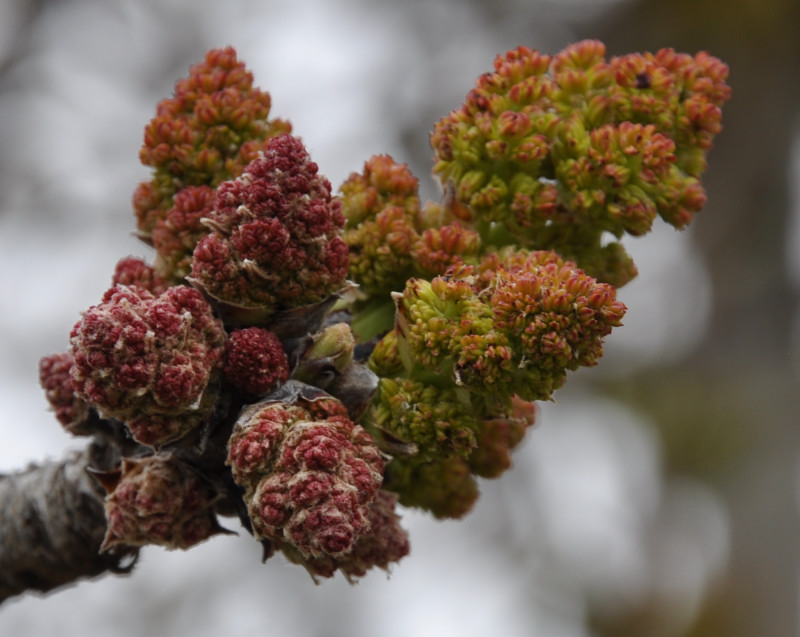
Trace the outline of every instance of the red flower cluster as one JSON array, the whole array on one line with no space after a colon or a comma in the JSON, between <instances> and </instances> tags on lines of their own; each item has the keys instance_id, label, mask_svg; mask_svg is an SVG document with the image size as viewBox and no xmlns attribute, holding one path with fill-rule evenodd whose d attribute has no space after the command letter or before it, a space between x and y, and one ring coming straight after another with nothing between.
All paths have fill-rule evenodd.
<instances>
[{"instance_id":1,"label":"red flower cluster","mask_svg":"<svg viewBox=\"0 0 800 637\"><path fill-rule=\"evenodd\" d=\"M71 370L74 358L70 352L45 356L40 360L39 371L40 384L45 391L45 395L59 422L67 431L75 435L80 435L87 433L83 429L89 410L89 405L76 394L71 375Z\"/></svg>"},{"instance_id":2,"label":"red flower cluster","mask_svg":"<svg viewBox=\"0 0 800 637\"><path fill-rule=\"evenodd\" d=\"M253 327L232 331L226 345L225 360L223 371L226 380L231 384L254 396L266 395L288 379L289 373L288 359L277 336L264 328Z\"/></svg>"},{"instance_id":3,"label":"red flower cluster","mask_svg":"<svg viewBox=\"0 0 800 637\"><path fill-rule=\"evenodd\" d=\"M280 309L312 304L325 298L343 286L347 270L347 247L339 235L344 224L339 202L331 198L329 181L317 173L318 167L310 158L301 141L289 134L269 139L261 156L246 167L241 177L224 183L217 188L214 208L206 222L213 231L199 242L192 265L192 281L221 303L235 307L255 308L270 312Z\"/></svg>"},{"instance_id":4,"label":"red flower cluster","mask_svg":"<svg viewBox=\"0 0 800 637\"><path fill-rule=\"evenodd\" d=\"M121 468L116 472L99 475L99 481L110 491L104 500L108 527L101 551L106 551L118 545L133 546L156 544L171 548L186 549L222 531L212 508L219 497L211 486L187 465L169 455L157 454L139 459L124 459Z\"/></svg>"},{"instance_id":5,"label":"red flower cluster","mask_svg":"<svg viewBox=\"0 0 800 637\"><path fill-rule=\"evenodd\" d=\"M223 327L199 292L186 286L171 287L158 297L142 288L116 285L106 293L101 304L91 307L72 330L71 341L74 360L71 373L75 388L79 396L96 407L103 415L124 421L137 440L146 445L159 446L183 436L197 424L213 406L217 391L211 384L222 357L225 340Z\"/></svg>"},{"instance_id":6,"label":"red flower cluster","mask_svg":"<svg viewBox=\"0 0 800 637\"><path fill-rule=\"evenodd\" d=\"M311 398L300 396L290 402L269 400L247 407L241 415L228 444L228 459L235 481L245 488L245 499L256 538L268 540L297 561L301 561L314 574L330 576L338 565L351 564L350 559L360 540L380 530L380 535L361 545L357 556L358 564L365 566L364 560L383 543L397 548L400 531L395 518L380 509L370 512L382 481L384 462L381 454L369 434L350 420L346 410L340 402L321 393ZM371 518L392 522L392 530L371 528ZM382 554L375 556L375 566L402 557ZM302 385L291 380L285 387ZM387 502L382 498L380 506L385 510Z\"/></svg>"}]
</instances>

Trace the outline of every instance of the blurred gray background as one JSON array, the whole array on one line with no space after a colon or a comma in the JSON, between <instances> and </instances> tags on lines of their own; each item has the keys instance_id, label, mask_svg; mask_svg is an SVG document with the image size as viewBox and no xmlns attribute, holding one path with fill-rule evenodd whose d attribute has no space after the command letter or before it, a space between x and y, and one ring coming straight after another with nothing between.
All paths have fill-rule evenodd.
<instances>
[{"instance_id":1,"label":"blurred gray background","mask_svg":"<svg viewBox=\"0 0 800 637\"><path fill-rule=\"evenodd\" d=\"M717 141L705 181L710 202L686 234L660 225L652 235L628 243L642 274L619 294L630 308L623 327L610 336L600 367L579 371L540 413L539 423L515 454L515 467L498 481L482 482L482 496L472 513L460 522L442 522L404 510L413 552L390 573L374 572L352 587L340 578L315 585L303 570L277 557L262 566L259 546L247 535L219 537L185 553L146 548L134 575L86 582L43 598L29 595L0 607L0 634L26 636L224 635L509 637L662 636L786 637L800 634L800 450L797 305L800 276L800 149L797 132L800 84L800 4L795 0L577 0L304 1L118 0L4 0L0 6L0 377L0 471L10 471L81 445L63 433L46 407L36 376L40 356L66 349L68 333L82 310L99 301L118 259L130 254L150 259L150 251L132 237L131 193L149 172L137 162L143 127L180 77L210 48L232 44L273 100L273 115L288 118L335 187L374 153L390 153L420 176L424 197L439 197L432 178L428 134L434 122L458 106L480 72L490 70L494 56L522 43L551 53L584 36L601 38L613 55L669 46L690 53L706 50L730 63L734 97L724 110L725 129Z\"/></svg>"}]
</instances>

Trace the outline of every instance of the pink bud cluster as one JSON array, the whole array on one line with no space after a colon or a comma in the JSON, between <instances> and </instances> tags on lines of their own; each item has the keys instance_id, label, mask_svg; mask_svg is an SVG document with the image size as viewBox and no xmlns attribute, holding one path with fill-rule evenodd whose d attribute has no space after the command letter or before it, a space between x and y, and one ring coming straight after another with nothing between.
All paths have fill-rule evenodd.
<instances>
[{"instance_id":1,"label":"pink bud cluster","mask_svg":"<svg viewBox=\"0 0 800 637\"><path fill-rule=\"evenodd\" d=\"M94 406L105 416L123 420L139 443L157 447L182 437L198 424L213 406L217 391L212 382L221 361L226 336L223 327L199 292L186 286L171 287L157 297L143 288L117 285L106 293L101 303L88 309L72 330L71 341L74 362L71 373L75 389L80 397Z\"/></svg>"},{"instance_id":2,"label":"pink bud cluster","mask_svg":"<svg viewBox=\"0 0 800 637\"><path fill-rule=\"evenodd\" d=\"M196 245L192 266L192 282L216 300L235 307L259 308L268 311L311 304L325 298L343 286L347 270L347 247L339 235L344 224L339 201L331 198L329 181L317 173L318 167L310 158L301 141L290 135L282 135L268 140L262 154L247 166L241 177L224 183L217 188L214 207L205 223L213 230Z\"/></svg>"},{"instance_id":3,"label":"pink bud cluster","mask_svg":"<svg viewBox=\"0 0 800 637\"><path fill-rule=\"evenodd\" d=\"M98 476L109 492L104 502L108 527L101 551L109 550L118 545L135 546L154 544L172 548L186 549L222 531L212 508L219 497L209 483L187 465L168 455L158 454L137 459L124 459L120 470Z\"/></svg>"},{"instance_id":4,"label":"pink bud cluster","mask_svg":"<svg viewBox=\"0 0 800 637\"><path fill-rule=\"evenodd\" d=\"M256 537L269 541L306 565L313 574L331 575L325 565L357 564L350 557L359 545L358 564L384 542L397 547L401 531L397 529L372 529L371 521L380 511L369 512L381 486L384 463L381 453L368 433L349 419L346 409L339 401L322 394L312 399L300 397L293 402L264 401L245 408L229 441L227 463L231 468L234 480L245 489L244 497ZM381 565L381 559L392 561L395 555L374 556L375 565ZM364 544L358 543L378 530L381 535ZM387 512L378 516L386 522Z\"/></svg>"}]
</instances>

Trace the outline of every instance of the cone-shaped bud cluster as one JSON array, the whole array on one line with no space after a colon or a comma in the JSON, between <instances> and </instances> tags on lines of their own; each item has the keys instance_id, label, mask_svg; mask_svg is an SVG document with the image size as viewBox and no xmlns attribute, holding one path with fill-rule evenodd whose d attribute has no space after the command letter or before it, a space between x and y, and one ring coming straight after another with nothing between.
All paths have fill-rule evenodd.
<instances>
[{"instance_id":1,"label":"cone-shaped bud cluster","mask_svg":"<svg viewBox=\"0 0 800 637\"><path fill-rule=\"evenodd\" d=\"M481 76L461 107L435 125L431 138L436 158L434 171L486 237L539 249L552 249L574 260L589 273L620 286L636 274L634 266L619 244L609 249L604 232L619 238L625 233L639 235L648 232L656 216L681 229L705 203L705 194L699 182L714 135L721 129L721 107L730 95L725 64L703 52L693 57L665 49L655 54L638 54L606 60L602 42L585 41L569 46L554 57L521 46L495 59L495 71Z\"/></svg>"},{"instance_id":2,"label":"cone-shaped bud cluster","mask_svg":"<svg viewBox=\"0 0 800 637\"><path fill-rule=\"evenodd\" d=\"M301 141L290 135L282 135L268 140L262 154L247 166L239 178L221 184L216 191L214 208L205 222L212 230L197 246L194 252L191 276L194 283L221 304L242 308L257 308L267 313L286 308L307 305L323 300L344 285L347 269L347 247L339 236L344 223L339 201L331 198L329 181L317 173L317 165L311 161Z\"/></svg>"},{"instance_id":3,"label":"cone-shaped bud cluster","mask_svg":"<svg viewBox=\"0 0 800 637\"><path fill-rule=\"evenodd\" d=\"M141 162L155 169L151 181L141 183L135 192L133 200L140 237L158 248L157 266L163 276L175 282L185 276L188 257L202 232L196 222L208 189L214 188L221 182L238 176L244 167L257 156L267 138L292 129L286 121L269 118L271 103L270 95L253 86L253 76L237 58L235 49L229 47L208 51L204 61L192 67L188 77L177 82L173 97L160 101L155 116L145 129L143 146L140 152ZM175 195L186 187L201 187L181 201Z\"/></svg>"},{"instance_id":4,"label":"cone-shaped bud cluster","mask_svg":"<svg viewBox=\"0 0 800 637\"><path fill-rule=\"evenodd\" d=\"M224 369L224 377L227 382L253 396L262 396L268 394L288 379L289 373L288 360L279 338L265 328L251 327L232 331L226 345Z\"/></svg>"},{"instance_id":5,"label":"cone-shaped bud cluster","mask_svg":"<svg viewBox=\"0 0 800 637\"><path fill-rule=\"evenodd\" d=\"M75 389L79 396L97 408L102 415L124 421L138 442L157 447L182 437L197 425L213 407L217 392L214 380L224 352L225 334L223 327L199 292L186 286L172 287L157 297L143 288L117 285L106 293L101 303L88 309L72 330L71 341L74 362L71 372Z\"/></svg>"},{"instance_id":6,"label":"cone-shaped bud cluster","mask_svg":"<svg viewBox=\"0 0 800 637\"><path fill-rule=\"evenodd\" d=\"M227 463L230 467L235 481L244 488L244 498L256 538L269 541L293 559L307 565L312 573L323 574L325 564L346 564L362 539L377 531L390 538L376 538L374 543L394 546L394 554L383 556L390 562L397 551L398 530L373 528L370 520L376 513L370 511L382 481L384 460L373 440L365 430L351 421L343 404L323 392L290 380L276 396L250 406L242 412L229 441ZM381 558L374 557L375 565L382 566ZM357 559L364 561L369 550Z\"/></svg>"},{"instance_id":7,"label":"cone-shaped bud cluster","mask_svg":"<svg viewBox=\"0 0 800 637\"><path fill-rule=\"evenodd\" d=\"M85 428L89 417L90 407L83 399L76 394L71 375L71 370L74 358L70 352L66 352L47 356L40 359L39 372L40 383L45 392L46 399L53 410L58 421L66 430L74 435L84 435L91 433Z\"/></svg>"},{"instance_id":8,"label":"cone-shaped bud cluster","mask_svg":"<svg viewBox=\"0 0 800 637\"><path fill-rule=\"evenodd\" d=\"M172 456L158 454L148 457L123 460L121 468L113 472L97 474L98 481L109 491L104 501L108 529L101 550L105 551L119 545L134 546L154 544L172 548L186 549L214 535L224 532L217 521L213 508L219 497L211 486L190 467Z\"/></svg>"}]
</instances>

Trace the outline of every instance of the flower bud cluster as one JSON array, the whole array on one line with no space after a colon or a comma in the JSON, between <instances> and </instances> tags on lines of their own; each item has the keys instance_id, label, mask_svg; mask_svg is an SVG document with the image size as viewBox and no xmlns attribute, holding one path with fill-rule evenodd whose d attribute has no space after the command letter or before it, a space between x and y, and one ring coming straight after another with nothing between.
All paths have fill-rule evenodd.
<instances>
[{"instance_id":1,"label":"flower bud cluster","mask_svg":"<svg viewBox=\"0 0 800 637\"><path fill-rule=\"evenodd\" d=\"M158 296L136 286L117 285L107 291L101 303L88 309L71 331L73 361L71 375L75 390L82 399L96 407L102 415L124 421L136 440L143 444L157 447L182 437L197 425L213 407L217 395L214 380L222 358L226 336L223 327L199 292L186 286L171 287Z\"/></svg>"},{"instance_id":2,"label":"flower bud cluster","mask_svg":"<svg viewBox=\"0 0 800 637\"><path fill-rule=\"evenodd\" d=\"M220 303L235 307L256 308L268 313L285 308L308 305L323 300L344 286L347 269L347 247L340 236L345 221L338 200L332 199L328 180L318 174L318 168L299 139L288 134L268 139L262 153L246 167L242 175L236 179L222 183L216 190L214 206L205 222L211 230L198 244L194 252L191 275L191 281Z\"/></svg>"},{"instance_id":3,"label":"flower bud cluster","mask_svg":"<svg viewBox=\"0 0 800 637\"><path fill-rule=\"evenodd\" d=\"M430 277L444 273L450 266L475 262L482 246L477 232L464 226L452 213L433 203L421 205L418 190L418 181L405 164L399 164L386 154L369 158L361 173L352 173L340 187L340 197L347 222L343 238L349 247L349 277L359 285L360 291L368 298L367 307L357 306L354 311L369 318L355 321L360 336L369 337L391 326L392 309L388 301L391 292L402 290L410 277Z\"/></svg>"},{"instance_id":4,"label":"flower bud cluster","mask_svg":"<svg viewBox=\"0 0 800 637\"><path fill-rule=\"evenodd\" d=\"M253 86L253 76L238 59L232 47L208 51L203 62L192 67L188 77L176 83L174 96L159 103L155 116L145 129L143 146L139 154L142 163L154 169L152 180L139 185L133 199L139 233L142 239L154 244L158 252L157 265L162 275L176 282L187 274L186 264L195 244L205 232L198 222L203 203L209 192L221 182L238 176L246 165L257 156L267 138L292 129L288 122L270 118L271 96ZM180 201L175 196L186 187L200 187Z\"/></svg>"},{"instance_id":5,"label":"flower bud cluster","mask_svg":"<svg viewBox=\"0 0 800 637\"><path fill-rule=\"evenodd\" d=\"M108 528L100 551L107 551L118 545L135 546L154 544L172 548L186 549L214 535L224 532L217 521L213 508L219 498L214 489L189 466L169 455L158 454L141 458L123 460L121 468L114 472L99 475L98 479L108 490L105 506Z\"/></svg>"},{"instance_id":6,"label":"flower bud cluster","mask_svg":"<svg viewBox=\"0 0 800 637\"><path fill-rule=\"evenodd\" d=\"M117 263L112 278L111 286L121 285L126 286L135 286L144 289L157 296L164 292L169 287L169 283L155 271L153 267L145 263L142 259L134 257L127 257L122 259Z\"/></svg>"},{"instance_id":7,"label":"flower bud cluster","mask_svg":"<svg viewBox=\"0 0 800 637\"><path fill-rule=\"evenodd\" d=\"M570 46L552 57L521 46L495 59L495 71L481 76L461 107L437 123L431 136L436 159L434 171L469 215L482 236L509 245L513 243L536 249L551 249L575 261L589 273L619 286L635 276L635 267L617 242L609 249L603 233L619 238L625 233L640 235L649 231L656 215L678 228L684 228L705 203L705 193L699 181L712 140L721 127L721 107L730 95L725 64L705 53L690 57L666 48L655 54L637 54L606 60L604 44L587 40Z\"/></svg>"},{"instance_id":8,"label":"flower bud cluster","mask_svg":"<svg viewBox=\"0 0 800 637\"><path fill-rule=\"evenodd\" d=\"M90 407L83 399L76 394L71 375L71 370L74 359L71 352L47 355L40 360L39 369L40 384L45 391L46 398L54 412L57 420L66 430L74 435L82 435L90 433L84 429L89 414Z\"/></svg>"},{"instance_id":9,"label":"flower bud cluster","mask_svg":"<svg viewBox=\"0 0 800 637\"><path fill-rule=\"evenodd\" d=\"M226 381L253 396L262 396L268 394L288 379L289 373L288 359L277 336L264 328L252 327L232 331L226 345L223 373Z\"/></svg>"},{"instance_id":10,"label":"flower bud cluster","mask_svg":"<svg viewBox=\"0 0 800 637\"><path fill-rule=\"evenodd\" d=\"M368 558L379 567L402 556L398 553L403 535L383 498L377 502L378 509L371 511L383 479L384 459L370 435L349 419L346 408L334 398L295 381L289 381L277 400L267 399L248 407L241 413L228 444L227 463L237 484L244 488L244 498L256 538L267 541L307 567L313 574L332 575L337 565L350 565L343 570L352 574L367 567ZM391 551L388 555L377 550L382 546ZM375 529L372 524L376 519L379 523ZM286 392L297 390L291 397Z\"/></svg>"},{"instance_id":11,"label":"flower bud cluster","mask_svg":"<svg viewBox=\"0 0 800 637\"><path fill-rule=\"evenodd\" d=\"M379 436L410 445L410 458L397 457L390 466L387 488L397 490L402 503L423 502L419 480L443 470L451 477L463 469L485 477L495 477L511 464L508 453L521 439L533 419L532 400L547 400L565 382L568 371L595 364L602 354L603 339L621 322L626 307L616 300L613 286L598 282L552 252L504 251L487 259L478 266L462 266L432 280L410 279L403 293L395 295L397 314L395 327L374 349L370 363L373 370L386 375L381 379L371 424ZM458 490L465 489L463 480L457 479ZM450 461L457 456L465 462Z\"/></svg>"}]
</instances>

